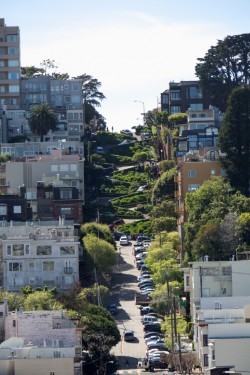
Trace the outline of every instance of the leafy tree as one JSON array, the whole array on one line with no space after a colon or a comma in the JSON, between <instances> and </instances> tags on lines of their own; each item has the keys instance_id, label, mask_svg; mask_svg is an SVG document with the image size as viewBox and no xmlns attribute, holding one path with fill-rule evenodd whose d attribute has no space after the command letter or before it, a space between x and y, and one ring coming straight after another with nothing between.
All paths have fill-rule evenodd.
<instances>
[{"instance_id":1,"label":"leafy tree","mask_svg":"<svg viewBox=\"0 0 250 375\"><path fill-rule=\"evenodd\" d=\"M143 163L147 160L148 156L147 152L142 151L138 151L134 154L133 158L132 158L135 163Z\"/></svg>"},{"instance_id":2,"label":"leafy tree","mask_svg":"<svg viewBox=\"0 0 250 375\"><path fill-rule=\"evenodd\" d=\"M180 124L186 124L187 122L187 114L185 113L176 113L178 114L173 114L168 117L168 120L171 127L174 127Z\"/></svg>"},{"instance_id":3,"label":"leafy tree","mask_svg":"<svg viewBox=\"0 0 250 375\"><path fill-rule=\"evenodd\" d=\"M98 126L105 126L106 128L106 123L104 117L99 114L95 109L95 107L100 107L102 102L105 98L104 94L98 89L101 87L101 82L94 78L90 75L84 73L84 74L73 78L77 79L81 79L83 83L82 84L83 101L84 107L84 118L85 124L91 126L91 122L95 117Z\"/></svg>"},{"instance_id":4,"label":"leafy tree","mask_svg":"<svg viewBox=\"0 0 250 375\"><path fill-rule=\"evenodd\" d=\"M58 122L58 119L56 114L51 107L47 104L43 103L36 106L32 109L29 115L28 120L31 131L35 134L40 136L40 141L43 142L43 137L47 134L49 130L56 130Z\"/></svg>"},{"instance_id":5,"label":"leafy tree","mask_svg":"<svg viewBox=\"0 0 250 375\"><path fill-rule=\"evenodd\" d=\"M175 164L176 163L172 160L163 160L161 161L160 161L158 165L160 173L161 172L165 172L173 168L174 168Z\"/></svg>"},{"instance_id":6,"label":"leafy tree","mask_svg":"<svg viewBox=\"0 0 250 375\"><path fill-rule=\"evenodd\" d=\"M90 234L87 234L83 239L83 241L84 247L91 257L92 258L95 265L99 270L103 272L107 272L111 270L112 267L116 264L117 260L117 254L115 249L113 245L112 245L106 241L95 236Z\"/></svg>"},{"instance_id":7,"label":"leafy tree","mask_svg":"<svg viewBox=\"0 0 250 375\"><path fill-rule=\"evenodd\" d=\"M88 234L91 234L101 239L103 239L113 245L115 245L115 243L111 232L110 231L109 227L105 224L101 224L94 222L89 222L91 223L86 223L81 226L81 232L82 236L84 236Z\"/></svg>"},{"instance_id":8,"label":"leafy tree","mask_svg":"<svg viewBox=\"0 0 250 375\"><path fill-rule=\"evenodd\" d=\"M222 152L226 153L226 156L221 159L222 164L225 168L231 184L235 189L241 191L244 195L249 196L250 194L250 120L250 87L240 87L233 90L232 94L230 95L224 119L219 134L219 146Z\"/></svg>"},{"instance_id":9,"label":"leafy tree","mask_svg":"<svg viewBox=\"0 0 250 375\"><path fill-rule=\"evenodd\" d=\"M70 74L66 73L53 72L51 75L52 78L56 80L67 80L69 79L69 75Z\"/></svg>"},{"instance_id":10,"label":"leafy tree","mask_svg":"<svg viewBox=\"0 0 250 375\"><path fill-rule=\"evenodd\" d=\"M90 162L93 164L104 164L105 162L105 157L96 153L95 153L91 155L90 158Z\"/></svg>"},{"instance_id":11,"label":"leafy tree","mask_svg":"<svg viewBox=\"0 0 250 375\"><path fill-rule=\"evenodd\" d=\"M232 89L242 84L249 84L250 72L249 68L250 60L250 33L246 33L238 35L228 36L222 40L218 40L217 46L212 46L206 53L204 58L197 58L198 62L195 67L196 75L199 79L204 93L210 97L213 105L219 107L221 111L225 111L228 96L231 94Z\"/></svg>"},{"instance_id":12,"label":"leafy tree","mask_svg":"<svg viewBox=\"0 0 250 375\"><path fill-rule=\"evenodd\" d=\"M170 232L176 229L176 218L174 217L166 217L162 216L164 217L159 217L152 220L152 229L154 233L158 233L164 231Z\"/></svg>"},{"instance_id":13,"label":"leafy tree","mask_svg":"<svg viewBox=\"0 0 250 375\"><path fill-rule=\"evenodd\" d=\"M44 69L35 67L36 66L24 66L26 67L21 67L21 74L22 78L31 78L35 76L39 76L43 74L44 74Z\"/></svg>"},{"instance_id":14,"label":"leafy tree","mask_svg":"<svg viewBox=\"0 0 250 375\"><path fill-rule=\"evenodd\" d=\"M174 177L176 173L176 169L174 168L170 170L163 173L162 174L158 179L155 184L152 191L152 201L155 202L159 199L161 199L164 197L169 196L173 196L174 194Z\"/></svg>"},{"instance_id":15,"label":"leafy tree","mask_svg":"<svg viewBox=\"0 0 250 375\"><path fill-rule=\"evenodd\" d=\"M169 199L170 200L164 200L158 205L154 206L150 212L150 217L151 219L161 217L168 216L172 217L176 216L175 209L175 203L174 201Z\"/></svg>"},{"instance_id":16,"label":"leafy tree","mask_svg":"<svg viewBox=\"0 0 250 375\"><path fill-rule=\"evenodd\" d=\"M234 193L231 188L229 183L224 181L222 177L213 177L209 180L204 182L200 188L195 192L191 193L187 193L185 203L188 216L185 226L185 237L186 249L189 259L192 259L193 255L192 250L192 245L195 238L201 227L210 224L222 223L226 218L229 213L234 213L238 215L240 213L249 211L250 200L239 193L240 192ZM225 237L225 242L226 240L226 234Z\"/></svg>"},{"instance_id":17,"label":"leafy tree","mask_svg":"<svg viewBox=\"0 0 250 375\"><path fill-rule=\"evenodd\" d=\"M63 306L58 302L50 291L37 291L35 292L27 295L25 299L23 304L24 310L28 311L33 309L34 308L37 310L59 310L63 308Z\"/></svg>"}]
</instances>

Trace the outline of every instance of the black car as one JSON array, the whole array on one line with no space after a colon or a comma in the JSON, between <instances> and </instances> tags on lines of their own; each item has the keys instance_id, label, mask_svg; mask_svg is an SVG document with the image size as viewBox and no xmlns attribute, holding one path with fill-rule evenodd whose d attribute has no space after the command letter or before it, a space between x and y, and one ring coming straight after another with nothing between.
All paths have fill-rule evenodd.
<instances>
[{"instance_id":1,"label":"black car","mask_svg":"<svg viewBox=\"0 0 250 375\"><path fill-rule=\"evenodd\" d=\"M118 313L118 309L116 305L117 304L112 304L108 305L108 308L107 308L109 312L113 315L117 314Z\"/></svg>"},{"instance_id":2,"label":"black car","mask_svg":"<svg viewBox=\"0 0 250 375\"><path fill-rule=\"evenodd\" d=\"M144 326L144 331L147 332L161 332L161 324L157 322L153 323L146 323Z\"/></svg>"}]
</instances>

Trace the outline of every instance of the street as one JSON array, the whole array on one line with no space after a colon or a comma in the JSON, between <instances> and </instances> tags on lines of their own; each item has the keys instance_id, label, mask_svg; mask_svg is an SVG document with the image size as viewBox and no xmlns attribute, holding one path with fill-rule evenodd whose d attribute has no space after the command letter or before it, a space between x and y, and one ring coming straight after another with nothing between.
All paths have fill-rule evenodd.
<instances>
[{"instance_id":1,"label":"street","mask_svg":"<svg viewBox=\"0 0 250 375\"><path fill-rule=\"evenodd\" d=\"M144 334L139 307L135 303L135 293L139 291L139 288L137 284L137 279L139 272L135 266L134 257L132 250L132 245L135 241L132 241L129 246L120 246L118 241L117 244L118 251L120 248L120 253L118 257L117 269L112 278L113 290L113 303L116 303L119 308L118 314L114 316L115 318L122 337L123 337L124 328L133 330L136 338L134 342L126 342L122 339L113 350L112 352L118 359L120 366L119 371L116 373L125 375L130 374L146 374L145 370L137 369L137 362L139 357L144 357L146 352L146 346L144 340ZM165 374L167 370L156 372L159 374Z\"/></svg>"}]
</instances>

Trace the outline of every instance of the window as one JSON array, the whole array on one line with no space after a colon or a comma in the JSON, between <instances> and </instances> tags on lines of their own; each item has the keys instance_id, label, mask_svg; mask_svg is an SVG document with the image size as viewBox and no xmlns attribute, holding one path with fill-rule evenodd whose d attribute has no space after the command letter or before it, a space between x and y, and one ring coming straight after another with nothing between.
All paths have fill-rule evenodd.
<instances>
[{"instance_id":1,"label":"window","mask_svg":"<svg viewBox=\"0 0 250 375\"><path fill-rule=\"evenodd\" d=\"M190 169L188 172L188 177L196 177L196 170Z\"/></svg>"},{"instance_id":2,"label":"window","mask_svg":"<svg viewBox=\"0 0 250 375\"><path fill-rule=\"evenodd\" d=\"M8 74L8 79L11 79L9 80L14 79L19 79L19 73L17 72L11 72L9 73Z\"/></svg>"},{"instance_id":3,"label":"window","mask_svg":"<svg viewBox=\"0 0 250 375\"><path fill-rule=\"evenodd\" d=\"M51 172L58 172L58 165L51 165Z\"/></svg>"},{"instance_id":4,"label":"window","mask_svg":"<svg viewBox=\"0 0 250 375\"><path fill-rule=\"evenodd\" d=\"M68 190L60 190L60 199L72 199L72 190L66 189Z\"/></svg>"},{"instance_id":5,"label":"window","mask_svg":"<svg viewBox=\"0 0 250 375\"><path fill-rule=\"evenodd\" d=\"M208 354L204 354L204 366L208 367L207 366L209 365L209 360L208 362L209 359Z\"/></svg>"},{"instance_id":6,"label":"window","mask_svg":"<svg viewBox=\"0 0 250 375\"><path fill-rule=\"evenodd\" d=\"M77 171L77 164L70 164L70 171Z\"/></svg>"},{"instance_id":7,"label":"window","mask_svg":"<svg viewBox=\"0 0 250 375\"><path fill-rule=\"evenodd\" d=\"M75 250L74 246L61 246L60 249L60 255L70 255L75 254Z\"/></svg>"},{"instance_id":8,"label":"window","mask_svg":"<svg viewBox=\"0 0 250 375\"><path fill-rule=\"evenodd\" d=\"M19 48L17 47L9 47L8 50L8 54L10 55L19 54Z\"/></svg>"},{"instance_id":9,"label":"window","mask_svg":"<svg viewBox=\"0 0 250 375\"><path fill-rule=\"evenodd\" d=\"M4 60L0 60L0 67L4 67L5 65L5 64Z\"/></svg>"},{"instance_id":10,"label":"window","mask_svg":"<svg viewBox=\"0 0 250 375\"><path fill-rule=\"evenodd\" d=\"M70 207L61 207L60 210L60 214L63 215L71 215L72 213L72 208Z\"/></svg>"},{"instance_id":11,"label":"window","mask_svg":"<svg viewBox=\"0 0 250 375\"><path fill-rule=\"evenodd\" d=\"M13 92L18 93L19 91L19 86L15 85L9 85L9 92L15 93Z\"/></svg>"},{"instance_id":12,"label":"window","mask_svg":"<svg viewBox=\"0 0 250 375\"><path fill-rule=\"evenodd\" d=\"M203 110L203 104L201 103L194 103L190 104L189 108L190 106L190 109L200 110Z\"/></svg>"},{"instance_id":13,"label":"window","mask_svg":"<svg viewBox=\"0 0 250 375\"><path fill-rule=\"evenodd\" d=\"M44 263L43 261L43 271L54 271L54 262L45 261Z\"/></svg>"},{"instance_id":14,"label":"window","mask_svg":"<svg viewBox=\"0 0 250 375\"><path fill-rule=\"evenodd\" d=\"M24 254L24 245L22 244L13 244L13 256L23 256Z\"/></svg>"},{"instance_id":15,"label":"window","mask_svg":"<svg viewBox=\"0 0 250 375\"><path fill-rule=\"evenodd\" d=\"M68 113L68 120L73 120L73 113L71 112L72 113Z\"/></svg>"},{"instance_id":16,"label":"window","mask_svg":"<svg viewBox=\"0 0 250 375\"><path fill-rule=\"evenodd\" d=\"M189 275L185 275L185 281L186 287L189 287L190 285L190 276Z\"/></svg>"},{"instance_id":17,"label":"window","mask_svg":"<svg viewBox=\"0 0 250 375\"><path fill-rule=\"evenodd\" d=\"M22 213L21 206L14 206L13 209L14 214L17 214Z\"/></svg>"},{"instance_id":18,"label":"window","mask_svg":"<svg viewBox=\"0 0 250 375\"><path fill-rule=\"evenodd\" d=\"M60 171L68 171L69 169L69 165L67 164L61 164L59 167Z\"/></svg>"},{"instance_id":19,"label":"window","mask_svg":"<svg viewBox=\"0 0 250 375\"><path fill-rule=\"evenodd\" d=\"M41 256L48 255L52 255L52 249L51 245L39 245L41 246L37 246L37 255L43 255Z\"/></svg>"},{"instance_id":20,"label":"window","mask_svg":"<svg viewBox=\"0 0 250 375\"><path fill-rule=\"evenodd\" d=\"M65 96L64 99L65 104L66 103L70 103L71 101L71 97L69 96Z\"/></svg>"},{"instance_id":21,"label":"window","mask_svg":"<svg viewBox=\"0 0 250 375\"><path fill-rule=\"evenodd\" d=\"M188 187L188 191L190 192L194 192L201 186L199 184L189 184Z\"/></svg>"},{"instance_id":22,"label":"window","mask_svg":"<svg viewBox=\"0 0 250 375\"><path fill-rule=\"evenodd\" d=\"M12 251L11 245L7 245L7 255L11 255L11 249Z\"/></svg>"},{"instance_id":23,"label":"window","mask_svg":"<svg viewBox=\"0 0 250 375\"><path fill-rule=\"evenodd\" d=\"M0 205L0 215L6 215L7 213L7 206L5 205Z\"/></svg>"},{"instance_id":24,"label":"window","mask_svg":"<svg viewBox=\"0 0 250 375\"><path fill-rule=\"evenodd\" d=\"M202 338L203 336L203 346L208 346L208 335L207 334L203 334Z\"/></svg>"},{"instance_id":25,"label":"window","mask_svg":"<svg viewBox=\"0 0 250 375\"><path fill-rule=\"evenodd\" d=\"M180 106L176 106L172 105L170 109L171 114L181 113L181 109Z\"/></svg>"},{"instance_id":26,"label":"window","mask_svg":"<svg viewBox=\"0 0 250 375\"><path fill-rule=\"evenodd\" d=\"M170 92L171 101L172 100L179 100L181 98L180 91L178 90L174 90Z\"/></svg>"},{"instance_id":27,"label":"window","mask_svg":"<svg viewBox=\"0 0 250 375\"><path fill-rule=\"evenodd\" d=\"M34 261L30 261L29 264L29 268L30 270L34 270L34 265L35 267Z\"/></svg>"},{"instance_id":28,"label":"window","mask_svg":"<svg viewBox=\"0 0 250 375\"><path fill-rule=\"evenodd\" d=\"M216 173L216 169L212 168L210 171L211 175L215 175Z\"/></svg>"},{"instance_id":29,"label":"window","mask_svg":"<svg viewBox=\"0 0 250 375\"><path fill-rule=\"evenodd\" d=\"M72 86L72 91L78 91L79 89L79 84L77 83L73 83Z\"/></svg>"},{"instance_id":30,"label":"window","mask_svg":"<svg viewBox=\"0 0 250 375\"><path fill-rule=\"evenodd\" d=\"M10 262L9 265L9 271L14 272L22 271L22 263L18 262Z\"/></svg>"},{"instance_id":31,"label":"window","mask_svg":"<svg viewBox=\"0 0 250 375\"><path fill-rule=\"evenodd\" d=\"M19 65L19 60L8 60L8 66L11 67L18 67Z\"/></svg>"},{"instance_id":32,"label":"window","mask_svg":"<svg viewBox=\"0 0 250 375\"><path fill-rule=\"evenodd\" d=\"M202 92L200 88L195 86L190 86L192 87L189 87L188 91L189 89L189 91L188 95L190 99L193 99L202 98Z\"/></svg>"},{"instance_id":33,"label":"window","mask_svg":"<svg viewBox=\"0 0 250 375\"><path fill-rule=\"evenodd\" d=\"M12 322L12 326L15 327L16 327L16 320L13 320Z\"/></svg>"},{"instance_id":34,"label":"window","mask_svg":"<svg viewBox=\"0 0 250 375\"><path fill-rule=\"evenodd\" d=\"M18 34L10 34L8 35L7 36L7 42L17 42L19 38L18 39Z\"/></svg>"},{"instance_id":35,"label":"window","mask_svg":"<svg viewBox=\"0 0 250 375\"><path fill-rule=\"evenodd\" d=\"M25 247L25 254L28 255L29 255L30 251L29 244L26 244Z\"/></svg>"}]
</instances>

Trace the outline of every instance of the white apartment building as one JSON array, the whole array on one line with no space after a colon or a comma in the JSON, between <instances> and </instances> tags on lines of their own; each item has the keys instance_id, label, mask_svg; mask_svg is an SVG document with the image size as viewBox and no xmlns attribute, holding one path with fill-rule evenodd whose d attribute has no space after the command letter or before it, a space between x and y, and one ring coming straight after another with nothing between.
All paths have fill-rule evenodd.
<instances>
[{"instance_id":1,"label":"white apartment building","mask_svg":"<svg viewBox=\"0 0 250 375\"><path fill-rule=\"evenodd\" d=\"M209 262L206 256L202 262L194 262L190 263L190 268L184 269L184 285L185 291L190 293L190 313L193 324L195 348L197 352L203 373L208 374L222 374L226 371L233 369L238 373L245 372L250 369L250 358L248 351L250 340L250 299L249 284L250 282L249 261L225 261Z\"/></svg>"},{"instance_id":2,"label":"white apartment building","mask_svg":"<svg viewBox=\"0 0 250 375\"><path fill-rule=\"evenodd\" d=\"M59 290L67 290L75 284L79 282L79 243L78 238L74 234L74 225L64 225L62 221L62 224L57 226L37 226L33 225L9 227L0 227L2 258L3 289L12 292L17 292L25 286L29 285L35 288L48 286L47 287L51 288L55 287Z\"/></svg>"},{"instance_id":3,"label":"white apartment building","mask_svg":"<svg viewBox=\"0 0 250 375\"><path fill-rule=\"evenodd\" d=\"M58 375L82 375L81 369L82 351L81 346L82 334L81 329L77 329L77 322L66 317L63 311L34 311L24 312L21 310L14 312L10 312L6 311L7 301L3 305L4 314L0 319L4 324L5 341L0 344L0 371L1 375L7 375L11 374L20 375L33 375L35 370L36 375L45 375L49 374Z\"/></svg>"}]
</instances>

